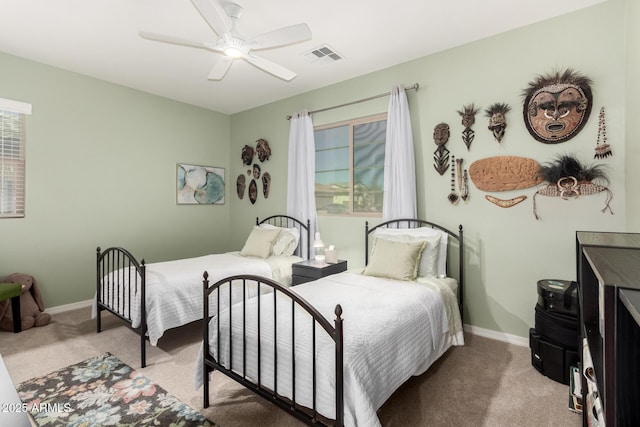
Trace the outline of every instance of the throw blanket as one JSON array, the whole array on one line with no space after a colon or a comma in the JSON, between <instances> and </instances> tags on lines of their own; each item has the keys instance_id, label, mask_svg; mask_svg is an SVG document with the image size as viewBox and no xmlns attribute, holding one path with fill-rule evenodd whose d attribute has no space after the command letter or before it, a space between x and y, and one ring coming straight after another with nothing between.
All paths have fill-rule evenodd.
<instances>
[{"instance_id":1,"label":"throw blanket","mask_svg":"<svg viewBox=\"0 0 640 427\"><path fill-rule=\"evenodd\" d=\"M413 375L420 375L452 345L462 345L462 330L450 330L450 325L460 325L459 310L448 310L443 300L455 298L455 293L445 279L430 279L427 283L398 281L345 272L291 288L311 304L333 324L335 305L339 303L343 308L345 425L380 426L376 412L395 390ZM247 349L243 349L242 305L232 305L233 321L233 369L240 374L243 366L239 357L246 350L246 375L256 382L257 376L257 297L246 302L246 319ZM300 309L295 315L296 402L308 407L312 406L311 374L313 365L311 356L312 334L308 315ZM335 415L334 342L323 333L316 331L317 347L317 408L320 413L332 419ZM278 323L277 381L278 394L292 398L292 346L290 333L284 332L291 329L291 305L284 298L276 303ZM261 384L274 390L273 323L273 296L261 296ZM219 359L217 355L217 318L212 319L210 325L210 351L224 366L229 366L228 317L221 312L220 319L221 340ZM202 351L196 366L196 388L202 384Z\"/></svg>"}]
</instances>

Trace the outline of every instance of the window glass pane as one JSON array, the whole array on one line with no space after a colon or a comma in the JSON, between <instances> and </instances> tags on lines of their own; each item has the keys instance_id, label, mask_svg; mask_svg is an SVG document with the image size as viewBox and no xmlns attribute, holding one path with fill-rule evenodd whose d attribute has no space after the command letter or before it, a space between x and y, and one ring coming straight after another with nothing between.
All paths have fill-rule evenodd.
<instances>
[{"instance_id":1,"label":"window glass pane","mask_svg":"<svg viewBox=\"0 0 640 427\"><path fill-rule=\"evenodd\" d=\"M382 200L384 185L384 168L382 167L354 170L354 212L382 212Z\"/></svg>"},{"instance_id":2,"label":"window glass pane","mask_svg":"<svg viewBox=\"0 0 640 427\"><path fill-rule=\"evenodd\" d=\"M349 147L344 147L346 148L332 149L333 150L316 151L316 172L320 172L341 169L349 170ZM348 178L346 182L348 183Z\"/></svg>"},{"instance_id":3,"label":"window glass pane","mask_svg":"<svg viewBox=\"0 0 640 427\"><path fill-rule=\"evenodd\" d=\"M366 145L354 146L354 169L375 166L384 166L385 146L383 143L376 143Z\"/></svg>"},{"instance_id":4,"label":"window glass pane","mask_svg":"<svg viewBox=\"0 0 640 427\"><path fill-rule=\"evenodd\" d=\"M0 110L0 217L24 217L24 211L24 114Z\"/></svg>"},{"instance_id":5,"label":"window glass pane","mask_svg":"<svg viewBox=\"0 0 640 427\"><path fill-rule=\"evenodd\" d=\"M364 143L380 142L384 143L386 136L386 120L380 121L356 125L354 127L354 145L358 145Z\"/></svg>"},{"instance_id":6,"label":"window glass pane","mask_svg":"<svg viewBox=\"0 0 640 427\"><path fill-rule=\"evenodd\" d=\"M315 148L317 151L338 147L349 147L349 126L340 126L338 127L319 130L314 132Z\"/></svg>"},{"instance_id":7,"label":"window glass pane","mask_svg":"<svg viewBox=\"0 0 640 427\"><path fill-rule=\"evenodd\" d=\"M370 119L359 119L331 128L316 130L314 134L316 151L316 182L315 186L316 206L319 214L381 213L384 184L384 169L386 126L386 120L378 116Z\"/></svg>"}]
</instances>

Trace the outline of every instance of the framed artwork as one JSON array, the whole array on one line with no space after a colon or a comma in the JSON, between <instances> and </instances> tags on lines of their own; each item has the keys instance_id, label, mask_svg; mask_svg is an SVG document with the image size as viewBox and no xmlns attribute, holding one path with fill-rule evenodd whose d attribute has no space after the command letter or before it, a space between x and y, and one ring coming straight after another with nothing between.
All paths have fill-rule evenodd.
<instances>
[{"instance_id":1,"label":"framed artwork","mask_svg":"<svg viewBox=\"0 0 640 427\"><path fill-rule=\"evenodd\" d=\"M200 204L224 204L225 187L224 168L178 163L176 167L177 173L177 191L176 195L177 205L185 204L189 205Z\"/></svg>"}]
</instances>

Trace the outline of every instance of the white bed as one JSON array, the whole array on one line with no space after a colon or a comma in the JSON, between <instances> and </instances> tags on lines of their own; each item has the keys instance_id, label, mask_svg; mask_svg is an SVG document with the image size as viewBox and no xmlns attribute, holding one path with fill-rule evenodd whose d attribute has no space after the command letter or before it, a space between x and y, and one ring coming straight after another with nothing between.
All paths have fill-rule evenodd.
<instances>
[{"instance_id":1,"label":"white bed","mask_svg":"<svg viewBox=\"0 0 640 427\"><path fill-rule=\"evenodd\" d=\"M309 240L308 225L287 216L276 215L259 222L252 229L242 250L219 254L147 264L138 261L127 251L121 248L110 248L102 252L98 247L97 264L97 285L93 308L92 317L97 319L97 331L101 331L100 314L101 310L108 310L141 331L141 363L143 368L146 364L144 337L155 347L165 331L202 319L202 279L204 270L214 280L237 274L252 274L276 280L288 286L292 281L291 265L309 256Z\"/></svg>"},{"instance_id":2,"label":"white bed","mask_svg":"<svg viewBox=\"0 0 640 427\"><path fill-rule=\"evenodd\" d=\"M228 278L211 286L209 295L214 298L218 288L224 293L231 283L245 282L245 287L257 293L255 281L262 282L261 288L273 286L276 292L236 303L217 312L210 320L207 331L208 341L204 343L196 368L196 388L205 385L204 407L208 406L208 381L204 381L208 372L217 369L306 422L321 423L331 419L330 424L357 426L380 426L376 412L398 387L412 376L423 374L451 345L464 345L460 305L462 294L462 228L459 235L450 234L460 242L459 280L449 277L437 277L438 258L427 260L434 270L428 276L405 280L387 278L375 273L375 259L363 270L352 270L286 289L264 280L245 276ZM393 241L403 241L408 234L391 231ZM258 324L257 307L260 306L260 328ZM337 317L335 330L329 325ZM316 367L314 387L313 382L314 362ZM335 412L338 405L342 406L342 411Z\"/></svg>"}]
</instances>

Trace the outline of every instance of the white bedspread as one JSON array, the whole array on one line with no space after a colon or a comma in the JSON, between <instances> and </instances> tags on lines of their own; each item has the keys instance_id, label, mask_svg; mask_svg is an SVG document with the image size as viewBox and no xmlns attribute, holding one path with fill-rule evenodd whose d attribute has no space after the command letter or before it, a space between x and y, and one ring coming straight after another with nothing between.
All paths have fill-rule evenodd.
<instances>
[{"instance_id":1,"label":"white bedspread","mask_svg":"<svg viewBox=\"0 0 640 427\"><path fill-rule=\"evenodd\" d=\"M420 375L452 345L463 345L462 330L455 292L455 279L423 279L419 282L404 282L361 275L353 272L345 272L290 288L312 304L333 325L335 305L342 305L344 324L344 372L345 426L380 426L376 412L397 388L413 375ZM311 329L307 314L296 311L295 322L296 402L311 408L312 397L311 372ZM333 342L317 326L317 408L320 413L331 418L335 417L335 371ZM278 375L277 392L292 399L291 340L290 333L291 303L284 300L277 302L278 319L277 338L278 344L277 363ZM268 307L273 307L273 296L261 296L261 383L270 389L274 389L273 354L273 318ZM258 298L247 301L246 340L247 362L246 375L257 382L257 364L256 343L257 317L255 308ZM233 370L242 374L240 358L243 352L241 307L233 305ZM228 366L229 353L228 332L220 333L225 338L221 345L219 361ZM196 368L196 389L202 385L202 350ZM217 357L217 343L215 334L210 334L210 351ZM228 319L221 313L220 330L228 331ZM214 333L217 318L213 318L210 324Z\"/></svg>"},{"instance_id":2,"label":"white bedspread","mask_svg":"<svg viewBox=\"0 0 640 427\"><path fill-rule=\"evenodd\" d=\"M238 252L221 253L192 258L147 264L146 269L146 309L148 333L150 343L155 346L166 330L193 322L202 318L202 284L204 271L209 272L209 280L212 284L225 277L242 274L258 275L287 283L291 283L291 264L302 259L298 257L274 257L262 259L240 256ZM141 315L139 308L141 295L138 291L135 297L135 303L131 308L132 327L139 327ZM127 313L129 301L121 297L120 307ZM241 297L242 290L233 288L233 299ZM96 306L94 301L93 318L97 313Z\"/></svg>"}]
</instances>

